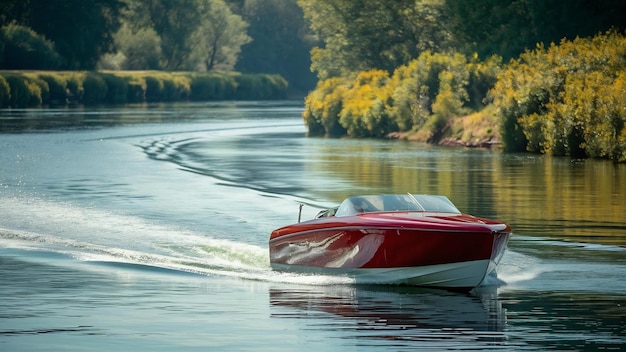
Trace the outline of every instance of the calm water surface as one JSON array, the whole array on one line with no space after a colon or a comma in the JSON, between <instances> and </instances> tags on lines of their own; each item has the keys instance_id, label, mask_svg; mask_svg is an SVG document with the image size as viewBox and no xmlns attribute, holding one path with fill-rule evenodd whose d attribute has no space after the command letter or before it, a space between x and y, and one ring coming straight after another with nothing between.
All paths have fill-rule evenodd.
<instances>
[{"instance_id":1,"label":"calm water surface","mask_svg":"<svg viewBox=\"0 0 626 352\"><path fill-rule=\"evenodd\" d=\"M396 141L307 138L301 117L301 102L181 104L111 108L0 110L0 351L106 351L110 350L191 351L284 351L317 350L340 351L470 350L622 350L626 342L626 166L595 160L575 160L483 150L453 149ZM462 211L511 223L515 232L497 275L468 295L400 286L354 285L342 278L288 275L270 271L266 242L272 229L297 221L298 204L305 203L303 218L312 217L321 207L332 206L351 194L394 192L446 194Z\"/></svg>"}]
</instances>

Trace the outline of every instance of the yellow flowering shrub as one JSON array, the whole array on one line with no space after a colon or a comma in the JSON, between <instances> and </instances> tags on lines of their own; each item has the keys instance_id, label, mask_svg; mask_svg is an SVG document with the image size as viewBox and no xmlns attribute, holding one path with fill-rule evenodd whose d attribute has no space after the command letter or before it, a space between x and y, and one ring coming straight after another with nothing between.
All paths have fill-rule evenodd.
<instances>
[{"instance_id":1,"label":"yellow flowering shrub","mask_svg":"<svg viewBox=\"0 0 626 352\"><path fill-rule=\"evenodd\" d=\"M609 32L590 39L578 38L572 41L562 41L559 45L553 44L547 49L540 45L535 50L526 52L517 60L513 60L498 76L498 80L491 93L502 117L502 137L506 150L521 150L576 157L598 157L624 161L624 124L626 120L626 94L624 88L626 72L626 37L614 32Z\"/></svg>"}]
</instances>

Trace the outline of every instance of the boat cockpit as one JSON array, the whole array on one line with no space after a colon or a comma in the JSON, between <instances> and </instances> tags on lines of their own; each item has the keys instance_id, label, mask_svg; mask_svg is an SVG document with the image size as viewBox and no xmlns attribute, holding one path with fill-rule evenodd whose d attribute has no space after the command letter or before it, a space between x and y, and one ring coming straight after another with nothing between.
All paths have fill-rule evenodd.
<instances>
[{"instance_id":1,"label":"boat cockpit","mask_svg":"<svg viewBox=\"0 0 626 352\"><path fill-rule=\"evenodd\" d=\"M375 195L355 196L347 198L336 208L329 209L319 212L317 217L338 216L349 216L362 213L379 212L431 212L460 214L460 212L447 197L439 195L414 195L410 194L395 194Z\"/></svg>"}]
</instances>

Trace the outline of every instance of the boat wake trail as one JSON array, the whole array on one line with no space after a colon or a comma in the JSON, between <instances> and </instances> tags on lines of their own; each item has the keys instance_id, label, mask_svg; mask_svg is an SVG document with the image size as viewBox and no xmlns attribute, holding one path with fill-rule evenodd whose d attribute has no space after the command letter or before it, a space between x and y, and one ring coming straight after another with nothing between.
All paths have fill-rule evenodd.
<instances>
[{"instance_id":1,"label":"boat wake trail","mask_svg":"<svg viewBox=\"0 0 626 352\"><path fill-rule=\"evenodd\" d=\"M217 239L205 239L200 243L191 246L166 244L160 247L169 254L159 254L114 247L103 246L59 238L52 236L17 231L0 228L0 256L3 248L16 249L25 257L40 257L42 253L54 253L62 255L68 259L111 268L147 272L158 272L177 275L189 274L213 277L227 277L248 280L280 283L314 285L322 285L349 284L353 283L353 279L320 275L280 273L273 271L269 265L266 249L257 246Z\"/></svg>"},{"instance_id":2,"label":"boat wake trail","mask_svg":"<svg viewBox=\"0 0 626 352\"><path fill-rule=\"evenodd\" d=\"M249 280L320 285L343 283L349 283L349 279L307 275L293 275L274 272L270 267L267 248L253 244L217 238L211 235L149 222L141 218L63 204L31 199L27 202L16 198L0 198L0 213L6 216L0 224L0 248L19 250L20 256L34 258L44 253L57 253L68 259L112 267L148 271L163 271L173 273L239 278Z\"/></svg>"}]
</instances>

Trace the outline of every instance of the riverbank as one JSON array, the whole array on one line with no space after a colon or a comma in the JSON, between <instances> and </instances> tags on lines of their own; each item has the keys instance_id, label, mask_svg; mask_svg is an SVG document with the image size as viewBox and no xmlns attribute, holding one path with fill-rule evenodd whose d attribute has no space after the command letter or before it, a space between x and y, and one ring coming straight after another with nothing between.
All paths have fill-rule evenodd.
<instances>
[{"instance_id":1,"label":"riverbank","mask_svg":"<svg viewBox=\"0 0 626 352\"><path fill-rule=\"evenodd\" d=\"M449 119L441 129L435 129L425 126L416 131L402 132L397 132L387 135L388 138L428 143L442 146L480 148L499 148L502 144L497 117L493 108L489 107L481 111L468 115Z\"/></svg>"},{"instance_id":2,"label":"riverbank","mask_svg":"<svg viewBox=\"0 0 626 352\"><path fill-rule=\"evenodd\" d=\"M84 104L83 105L117 104L150 102L197 101L233 100L278 100L287 98L288 82L278 74L243 74L235 72L220 73L210 72L120 71L0 71L0 108L18 108Z\"/></svg>"}]
</instances>

